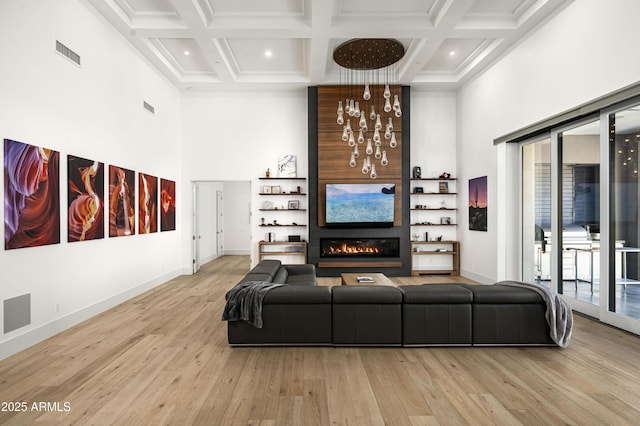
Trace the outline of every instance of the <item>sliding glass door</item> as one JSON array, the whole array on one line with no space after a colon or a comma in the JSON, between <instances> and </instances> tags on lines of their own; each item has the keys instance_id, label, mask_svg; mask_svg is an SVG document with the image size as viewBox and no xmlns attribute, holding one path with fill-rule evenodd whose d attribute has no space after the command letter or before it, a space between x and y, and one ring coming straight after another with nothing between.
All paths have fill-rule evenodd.
<instances>
[{"instance_id":1,"label":"sliding glass door","mask_svg":"<svg viewBox=\"0 0 640 426\"><path fill-rule=\"evenodd\" d=\"M551 227L551 169L550 150L551 142L550 137L523 145L521 166L522 176L522 270L523 281L536 282L549 287L551 278L551 247L548 243Z\"/></svg>"},{"instance_id":2,"label":"sliding glass door","mask_svg":"<svg viewBox=\"0 0 640 426\"><path fill-rule=\"evenodd\" d=\"M603 321L639 334L640 333L640 101L602 110L599 114L557 127L549 129L548 133L520 143L521 225L521 277L523 281L538 283L562 294L571 304L573 309L598 318Z\"/></svg>"},{"instance_id":3,"label":"sliding glass door","mask_svg":"<svg viewBox=\"0 0 640 426\"><path fill-rule=\"evenodd\" d=\"M640 320L640 245L639 212L640 186L638 180L640 166L638 152L640 141L640 106L636 105L608 115L609 120L610 210L611 229L613 237L610 242L609 249L610 265L614 265L609 272L609 299L608 310L622 316Z\"/></svg>"},{"instance_id":4,"label":"sliding glass door","mask_svg":"<svg viewBox=\"0 0 640 426\"><path fill-rule=\"evenodd\" d=\"M558 292L576 300L598 306L600 299L599 285L600 232L600 121L596 120L557 132L558 145L560 154L558 175L560 196L558 204L558 217L562 225L558 237L557 247L562 251L559 257Z\"/></svg>"}]
</instances>

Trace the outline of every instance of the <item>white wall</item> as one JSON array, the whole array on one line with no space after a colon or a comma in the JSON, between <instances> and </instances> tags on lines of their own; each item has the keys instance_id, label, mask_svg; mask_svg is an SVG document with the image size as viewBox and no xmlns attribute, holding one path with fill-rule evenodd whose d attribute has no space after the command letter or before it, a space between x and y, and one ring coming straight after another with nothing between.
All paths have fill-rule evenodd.
<instances>
[{"instance_id":1,"label":"white wall","mask_svg":"<svg viewBox=\"0 0 640 426\"><path fill-rule=\"evenodd\" d=\"M517 240L517 205L513 197L508 197L516 181L514 172L507 160L511 150L505 146L493 147L493 139L636 82L640 75L640 58L637 54L637 17L640 13L640 2L633 0L618 0L614 2L605 2L598 0L580 0L572 3L559 15L517 46L512 52L486 72L460 90L458 98L458 129L457 152L461 200L468 199L467 179L488 175L488 232L469 231L465 226L459 227L462 253L462 268L465 275L484 281L515 277L518 252L506 244ZM462 210L461 222L468 223L468 213Z\"/></svg>"},{"instance_id":2,"label":"white wall","mask_svg":"<svg viewBox=\"0 0 640 426\"><path fill-rule=\"evenodd\" d=\"M307 156L307 95L306 90L293 92L246 92L186 93L182 99L182 153L183 175L181 188L183 193L190 194L190 182L201 180L224 181L251 181L252 194L251 203L255 212L260 204L258 194L261 183L258 178L265 175L265 169L276 170L279 155L294 154L298 156L298 176L308 177ZM252 219L251 234L253 243L251 249L253 260L257 259L257 241L264 238L263 228L259 228L259 215L253 214ZM191 242L186 234L181 243L183 268L189 271L191 259ZM181 226L187 228L191 226L191 217L184 214ZM225 232L230 232L228 225Z\"/></svg>"},{"instance_id":3,"label":"white wall","mask_svg":"<svg viewBox=\"0 0 640 426\"><path fill-rule=\"evenodd\" d=\"M0 46L5 58L0 69L0 137L60 150L61 186L61 244L0 252L0 301L27 293L31 294L31 325L0 336L0 359L53 334L176 275L179 269L180 236L182 224L182 195L178 191L177 231L72 243L66 243L67 155L71 154L112 164L180 182L180 107L179 92L136 55L128 43L82 2L75 0L43 0L36 2L4 0L0 3ZM56 38L82 56L82 66L78 67L54 51ZM157 111L154 116L142 108L143 99L153 105ZM4 222L4 210L0 208L0 221ZM4 177L0 177L0 185L4 185Z\"/></svg>"}]
</instances>

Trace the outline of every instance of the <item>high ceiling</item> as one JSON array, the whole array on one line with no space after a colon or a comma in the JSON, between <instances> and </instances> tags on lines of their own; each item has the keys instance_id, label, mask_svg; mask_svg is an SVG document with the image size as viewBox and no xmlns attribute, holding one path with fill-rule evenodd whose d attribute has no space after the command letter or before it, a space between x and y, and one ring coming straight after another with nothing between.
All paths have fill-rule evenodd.
<instances>
[{"instance_id":1,"label":"high ceiling","mask_svg":"<svg viewBox=\"0 0 640 426\"><path fill-rule=\"evenodd\" d=\"M395 38L405 46L406 54L399 64L399 77L402 84L445 90L455 89L486 68L544 21L558 13L573 0L87 0L163 74L181 90L284 90L316 85L340 83L340 68L333 62L332 53L338 45L352 38Z\"/></svg>"}]
</instances>

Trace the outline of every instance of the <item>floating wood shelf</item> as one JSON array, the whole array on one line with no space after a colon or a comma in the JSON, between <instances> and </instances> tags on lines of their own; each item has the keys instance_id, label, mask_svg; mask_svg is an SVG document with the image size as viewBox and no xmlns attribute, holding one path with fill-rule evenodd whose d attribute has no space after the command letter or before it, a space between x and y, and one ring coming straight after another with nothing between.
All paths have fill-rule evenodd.
<instances>
[{"instance_id":1,"label":"floating wood shelf","mask_svg":"<svg viewBox=\"0 0 640 426\"><path fill-rule=\"evenodd\" d=\"M306 178L304 177L259 177L259 180L306 180Z\"/></svg>"},{"instance_id":2,"label":"floating wood shelf","mask_svg":"<svg viewBox=\"0 0 640 426\"><path fill-rule=\"evenodd\" d=\"M412 178L409 180L414 181L453 181L458 179L456 178Z\"/></svg>"}]
</instances>

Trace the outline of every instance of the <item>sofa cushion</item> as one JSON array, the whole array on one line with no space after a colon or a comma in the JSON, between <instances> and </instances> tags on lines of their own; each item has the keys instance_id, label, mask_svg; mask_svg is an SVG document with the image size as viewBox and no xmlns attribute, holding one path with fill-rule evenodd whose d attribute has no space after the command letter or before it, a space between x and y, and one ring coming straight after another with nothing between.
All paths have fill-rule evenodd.
<instances>
[{"instance_id":1,"label":"sofa cushion","mask_svg":"<svg viewBox=\"0 0 640 426\"><path fill-rule=\"evenodd\" d=\"M331 287L325 286L294 286L287 285L271 289L265 296L263 300L263 305L272 304L331 304Z\"/></svg>"},{"instance_id":2,"label":"sofa cushion","mask_svg":"<svg viewBox=\"0 0 640 426\"><path fill-rule=\"evenodd\" d=\"M265 273L251 273L250 271L250 273L243 277L239 282L240 283L251 281L272 282L273 277L271 274Z\"/></svg>"},{"instance_id":3,"label":"sofa cushion","mask_svg":"<svg viewBox=\"0 0 640 426\"><path fill-rule=\"evenodd\" d=\"M287 283L287 279L289 274L286 268L280 267L273 279L273 282L276 283L282 284Z\"/></svg>"},{"instance_id":4,"label":"sofa cushion","mask_svg":"<svg viewBox=\"0 0 640 426\"><path fill-rule=\"evenodd\" d=\"M453 284L426 284L422 285L407 285L399 287L403 294L403 300L405 304L470 304L473 300L473 293L469 290L463 287Z\"/></svg>"},{"instance_id":5,"label":"sofa cushion","mask_svg":"<svg viewBox=\"0 0 640 426\"><path fill-rule=\"evenodd\" d=\"M331 287L332 291L333 304L398 304L402 303L402 293L398 288L389 286L346 286L344 285Z\"/></svg>"},{"instance_id":6,"label":"sofa cushion","mask_svg":"<svg viewBox=\"0 0 640 426\"><path fill-rule=\"evenodd\" d=\"M249 273L261 273L268 274L272 277L274 277L280 268L281 264L281 260L269 259L267 260L263 260L258 263Z\"/></svg>"},{"instance_id":7,"label":"sofa cushion","mask_svg":"<svg viewBox=\"0 0 640 426\"><path fill-rule=\"evenodd\" d=\"M532 290L522 288L507 286L483 285L465 285L461 285L470 290L473 294L473 304L480 304L544 304L544 300L539 294Z\"/></svg>"},{"instance_id":8,"label":"sofa cushion","mask_svg":"<svg viewBox=\"0 0 640 426\"><path fill-rule=\"evenodd\" d=\"M295 275L289 274L286 283L290 285L305 286L317 286L316 275Z\"/></svg>"}]
</instances>

